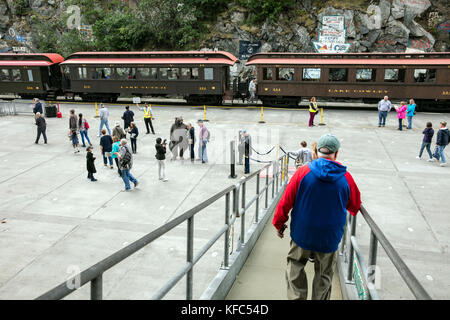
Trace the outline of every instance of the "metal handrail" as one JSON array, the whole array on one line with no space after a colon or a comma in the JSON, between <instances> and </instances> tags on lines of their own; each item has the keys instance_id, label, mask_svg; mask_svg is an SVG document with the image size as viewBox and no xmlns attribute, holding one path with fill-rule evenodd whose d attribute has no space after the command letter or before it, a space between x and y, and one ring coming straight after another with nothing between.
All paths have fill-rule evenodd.
<instances>
[{"instance_id":1,"label":"metal handrail","mask_svg":"<svg viewBox=\"0 0 450 320\"><path fill-rule=\"evenodd\" d=\"M277 195L279 180L282 186L288 182L288 166L289 160L285 155L242 179L236 184L228 187L160 227L83 271L38 297L37 300L56 300L61 299L80 288L89 282L91 283L91 300L101 300L103 296L103 273L162 236L182 223L187 222L187 262L176 275L171 278L168 282L153 295L152 299L161 299L186 275L186 300L192 299L193 284L192 279L193 267L203 256L221 237L225 234L223 268L229 268L229 239L230 229L239 216L241 220L241 228L240 245L244 246L245 222L245 213L250 206L245 201L246 183L257 176L256 195L249 201L252 203L256 202L256 208L255 223L258 223L259 203L259 198L265 194L265 210L268 206L268 189L272 184L272 200L275 196L274 189L276 184ZM218 232L203 246L195 257L193 250L194 228L194 217L198 213L225 196L225 222ZM266 172L265 186L260 191L259 186L260 173L264 171ZM273 166L272 179L268 179L269 166ZM239 202L239 195L242 191L242 206ZM79 283L78 287L67 285L75 282ZM233 194L233 201L229 200ZM232 212L230 218L230 207Z\"/></svg>"},{"instance_id":2,"label":"metal handrail","mask_svg":"<svg viewBox=\"0 0 450 320\"><path fill-rule=\"evenodd\" d=\"M368 265L367 267L356 239L356 216L349 215L343 238L341 242L341 247L339 251L339 256L343 256L343 260L340 258L340 264L343 265L342 270L346 269L343 264L347 264L347 272L345 276L345 284L340 285L349 285L356 286L354 264L360 268L362 272L362 282L368 293L368 298L374 300L380 299L375 286L376 275L375 270L378 252L378 242L381 244L390 260L416 299L421 300L430 300L432 299L389 241L379 227L374 221L363 205L361 205L360 212L371 230L370 239ZM350 225L350 236L347 235L349 223ZM349 248L347 248L347 242L349 242Z\"/></svg>"}]
</instances>

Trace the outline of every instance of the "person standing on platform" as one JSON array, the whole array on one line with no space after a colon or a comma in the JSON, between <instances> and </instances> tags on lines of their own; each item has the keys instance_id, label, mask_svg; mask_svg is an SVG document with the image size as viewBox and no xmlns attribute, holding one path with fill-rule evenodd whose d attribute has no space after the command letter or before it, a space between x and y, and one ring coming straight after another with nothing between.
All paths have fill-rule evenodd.
<instances>
[{"instance_id":1,"label":"person standing on platform","mask_svg":"<svg viewBox=\"0 0 450 320\"><path fill-rule=\"evenodd\" d=\"M138 185L138 180L132 175L130 171L133 165L133 158L132 151L127 143L127 139L122 139L120 145L119 152L115 153L119 157L120 167L122 171L122 178L124 182L125 186L125 191L130 191L130 181L134 183L135 189Z\"/></svg>"},{"instance_id":2,"label":"person standing on platform","mask_svg":"<svg viewBox=\"0 0 450 320\"><path fill-rule=\"evenodd\" d=\"M398 130L402 131L403 123L403 119L405 119L406 115L406 113L407 107L405 102L403 101L401 101L400 106L399 108L395 108L395 109L397 112L397 117L399 122L399 126Z\"/></svg>"},{"instance_id":3,"label":"person standing on platform","mask_svg":"<svg viewBox=\"0 0 450 320\"><path fill-rule=\"evenodd\" d=\"M199 144L201 147L201 152L199 156L200 160L201 158L202 163L206 164L208 162L207 153L207 145L209 138L209 133L208 129L204 125L203 120L198 120L198 124L200 128L199 139Z\"/></svg>"},{"instance_id":4,"label":"person standing on platform","mask_svg":"<svg viewBox=\"0 0 450 320\"><path fill-rule=\"evenodd\" d=\"M100 137L102 135L101 131L104 125L107 129L109 135L111 135L111 132L108 121L109 116L109 112L107 108L105 107L103 103L100 104L100 109L99 113L100 121L99 132L98 136Z\"/></svg>"},{"instance_id":5,"label":"person standing on platform","mask_svg":"<svg viewBox=\"0 0 450 320\"><path fill-rule=\"evenodd\" d=\"M112 159L115 161L118 171L119 176L120 176L121 178L122 174L120 167L119 160L116 153L119 151L120 145L120 140L117 136L113 136L113 143L111 155Z\"/></svg>"},{"instance_id":6,"label":"person standing on platform","mask_svg":"<svg viewBox=\"0 0 450 320\"><path fill-rule=\"evenodd\" d=\"M415 111L416 105L413 99L410 99L409 104L406 111L407 112L407 116L408 124L407 129L412 129L412 121L415 114Z\"/></svg>"},{"instance_id":7,"label":"person standing on platform","mask_svg":"<svg viewBox=\"0 0 450 320\"><path fill-rule=\"evenodd\" d=\"M126 138L126 134L124 130L120 127L120 123L117 121L116 120L115 126L113 130L113 136L117 136L119 139L120 140Z\"/></svg>"},{"instance_id":8,"label":"person standing on platform","mask_svg":"<svg viewBox=\"0 0 450 320\"><path fill-rule=\"evenodd\" d=\"M379 101L378 106L379 119L379 123L378 127L382 127L381 126L385 127L385 124L388 112L390 112L392 105L390 101L388 100L388 96L384 96L384 98L383 99Z\"/></svg>"},{"instance_id":9,"label":"person standing on platform","mask_svg":"<svg viewBox=\"0 0 450 320\"><path fill-rule=\"evenodd\" d=\"M250 96L248 102L250 103L254 103L254 101L256 93L256 87L257 83L256 79L252 79L249 84L249 88L248 88Z\"/></svg>"},{"instance_id":10,"label":"person standing on platform","mask_svg":"<svg viewBox=\"0 0 450 320\"><path fill-rule=\"evenodd\" d=\"M72 145L74 149L74 153L78 153L80 152L79 148L78 131L78 118L76 114L74 109L71 109L70 112L69 125L70 135L72 143Z\"/></svg>"},{"instance_id":11,"label":"person standing on platform","mask_svg":"<svg viewBox=\"0 0 450 320\"><path fill-rule=\"evenodd\" d=\"M187 129L188 141L190 152L190 156L191 162L194 162L195 160L194 146L195 144L195 130L191 123L188 123L187 125Z\"/></svg>"},{"instance_id":12,"label":"person standing on platform","mask_svg":"<svg viewBox=\"0 0 450 320\"><path fill-rule=\"evenodd\" d=\"M158 162L158 170L159 180L161 180L164 182L168 181L167 177L166 179L165 167L166 141L162 142L162 138L157 138L155 147L156 151L156 155L155 156Z\"/></svg>"},{"instance_id":13,"label":"person standing on platform","mask_svg":"<svg viewBox=\"0 0 450 320\"><path fill-rule=\"evenodd\" d=\"M86 150L87 152L86 156L87 162L87 168L88 174L87 178L94 182L95 181L97 181L98 180L94 178L93 174L96 173L96 170L94 162L96 158L93 155L93 151L92 153L93 148L92 146L88 146Z\"/></svg>"},{"instance_id":14,"label":"person standing on platform","mask_svg":"<svg viewBox=\"0 0 450 320\"><path fill-rule=\"evenodd\" d=\"M100 139L100 149L102 153L103 156L104 166L107 167L107 160L109 160L110 168L113 169L113 162L111 154L112 150L113 141L110 135L107 135L105 129L102 129L102 136Z\"/></svg>"},{"instance_id":15,"label":"person standing on platform","mask_svg":"<svg viewBox=\"0 0 450 320\"><path fill-rule=\"evenodd\" d=\"M249 174L250 172L250 165L251 145L251 138L249 134L248 134L246 130L243 130L244 155L245 159L244 164L244 174Z\"/></svg>"},{"instance_id":16,"label":"person standing on platform","mask_svg":"<svg viewBox=\"0 0 450 320\"><path fill-rule=\"evenodd\" d=\"M153 135L155 132L152 123L153 118L151 106L150 106L147 104L146 103L143 109L144 113L144 120L147 132L145 133L148 134L150 133L150 127Z\"/></svg>"},{"instance_id":17,"label":"person standing on platform","mask_svg":"<svg viewBox=\"0 0 450 320\"><path fill-rule=\"evenodd\" d=\"M240 130L242 131L239 131L239 136L238 155L238 165L242 165L245 155L245 143L246 137L248 137L249 143L250 144L249 155L250 157L252 154L252 144L251 135L246 132L248 131L244 130Z\"/></svg>"},{"instance_id":18,"label":"person standing on platform","mask_svg":"<svg viewBox=\"0 0 450 320\"><path fill-rule=\"evenodd\" d=\"M130 125L129 131L131 144L133 153L136 154L137 152L137 138L139 134L138 128L136 126L134 122L131 122Z\"/></svg>"},{"instance_id":19,"label":"person standing on platform","mask_svg":"<svg viewBox=\"0 0 450 320\"><path fill-rule=\"evenodd\" d=\"M129 106L126 106L125 108L126 110L123 115L122 118L124 121L124 129L126 130L134 120L134 115L133 111L129 110Z\"/></svg>"},{"instance_id":20,"label":"person standing on platform","mask_svg":"<svg viewBox=\"0 0 450 320\"><path fill-rule=\"evenodd\" d=\"M339 140L333 135L327 134L319 138L317 147L319 158L298 169L290 180L277 206L272 223L275 227L278 237L283 238L290 211L291 213L290 234L291 238L290 249L287 258L286 280L287 284L287 298L291 300L306 300L308 293L308 283L305 271L305 266L312 253L314 254L314 267L315 273L312 288L312 300L330 300L332 282L338 246L342 238L347 218L347 211L354 216L358 213L361 205L360 193L358 188L347 168L336 161L340 146Z\"/></svg>"},{"instance_id":21,"label":"person standing on platform","mask_svg":"<svg viewBox=\"0 0 450 320\"><path fill-rule=\"evenodd\" d=\"M170 141L169 148L173 155L172 160L176 160L179 152L180 159L183 160L184 151L188 146L186 137L187 131L187 126L183 122L183 117L176 117L174 124L172 124L170 131Z\"/></svg>"},{"instance_id":22,"label":"person standing on platform","mask_svg":"<svg viewBox=\"0 0 450 320\"><path fill-rule=\"evenodd\" d=\"M85 137L88 142L91 147L92 145L92 144L89 138L88 133L89 125L86 119L82 117L84 116L80 112L78 120L78 124L82 141L82 147L86 147L85 142Z\"/></svg>"},{"instance_id":23,"label":"person standing on platform","mask_svg":"<svg viewBox=\"0 0 450 320\"><path fill-rule=\"evenodd\" d=\"M45 117L42 117L40 112L36 112L35 118L37 129L37 137L35 143L36 144L38 144L41 134L43 135L44 143L45 144L47 144L46 129L46 122L44 118Z\"/></svg>"},{"instance_id":24,"label":"person standing on platform","mask_svg":"<svg viewBox=\"0 0 450 320\"><path fill-rule=\"evenodd\" d=\"M309 107L310 118L309 119L309 127L315 126L314 123L314 118L316 114L317 114L319 110L317 106L316 98L314 97L313 96L310 100Z\"/></svg>"},{"instance_id":25,"label":"person standing on platform","mask_svg":"<svg viewBox=\"0 0 450 320\"><path fill-rule=\"evenodd\" d=\"M42 105L38 98L34 98L33 100L34 102L33 113L36 114L39 112L42 116L43 112Z\"/></svg>"},{"instance_id":26,"label":"person standing on platform","mask_svg":"<svg viewBox=\"0 0 450 320\"><path fill-rule=\"evenodd\" d=\"M305 141L300 142L301 148L297 151L288 153L296 157L296 162L295 164L297 168L298 168L303 165L307 164L313 160L313 153L311 149L307 148L307 142Z\"/></svg>"},{"instance_id":27,"label":"person standing on platform","mask_svg":"<svg viewBox=\"0 0 450 320\"><path fill-rule=\"evenodd\" d=\"M430 157L431 158L426 161L432 162L433 160L433 156L431 150L431 144L434 133L434 129L432 128L432 124L431 122L427 122L426 127L423 131L422 133L424 134L423 140L420 148L419 155L415 158L420 159L421 159L423 152L423 151L425 147Z\"/></svg>"},{"instance_id":28,"label":"person standing on platform","mask_svg":"<svg viewBox=\"0 0 450 320\"><path fill-rule=\"evenodd\" d=\"M449 144L450 138L450 133L447 127L446 128L447 122L443 120L440 124L440 128L437 133L436 144L436 149L437 149L434 156L438 161L441 160L441 162L440 166L446 166L446 161L444 149Z\"/></svg>"}]
</instances>

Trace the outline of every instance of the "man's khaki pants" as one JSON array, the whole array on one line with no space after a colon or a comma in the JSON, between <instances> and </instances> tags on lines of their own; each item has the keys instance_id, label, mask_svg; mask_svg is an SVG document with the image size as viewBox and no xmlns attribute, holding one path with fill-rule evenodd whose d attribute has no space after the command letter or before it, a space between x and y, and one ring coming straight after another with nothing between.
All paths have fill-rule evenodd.
<instances>
[{"instance_id":1,"label":"man's khaki pants","mask_svg":"<svg viewBox=\"0 0 450 320\"><path fill-rule=\"evenodd\" d=\"M306 274L304 269L312 252L315 260L314 265L315 274L314 275L312 293L312 300L328 300L330 299L333 274L336 262L336 255L337 251L330 253L326 253L314 252L310 250L305 250L299 247L291 239L291 247L287 259L286 279L287 283L287 298L290 300L306 300L308 293L308 286Z\"/></svg>"}]
</instances>

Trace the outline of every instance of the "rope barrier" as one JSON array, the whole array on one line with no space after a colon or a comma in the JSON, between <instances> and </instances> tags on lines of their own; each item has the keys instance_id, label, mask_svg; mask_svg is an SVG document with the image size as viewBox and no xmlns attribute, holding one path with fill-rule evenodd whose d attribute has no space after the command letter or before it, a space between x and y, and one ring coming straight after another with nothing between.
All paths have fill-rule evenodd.
<instances>
[{"instance_id":1,"label":"rope barrier","mask_svg":"<svg viewBox=\"0 0 450 320\"><path fill-rule=\"evenodd\" d=\"M266 161L254 159L250 157L249 159L256 162L263 163L271 163L274 161Z\"/></svg>"},{"instance_id":2,"label":"rope barrier","mask_svg":"<svg viewBox=\"0 0 450 320\"><path fill-rule=\"evenodd\" d=\"M275 148L275 146L267 152L265 153L260 153L257 151L252 147L251 148L253 151L259 155L266 155L272 152Z\"/></svg>"}]
</instances>

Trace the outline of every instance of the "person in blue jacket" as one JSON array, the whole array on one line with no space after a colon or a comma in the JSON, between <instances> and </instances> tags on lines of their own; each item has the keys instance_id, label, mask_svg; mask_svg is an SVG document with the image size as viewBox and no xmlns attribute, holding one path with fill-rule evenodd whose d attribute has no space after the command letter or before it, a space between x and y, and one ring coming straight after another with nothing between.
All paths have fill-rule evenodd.
<instances>
[{"instance_id":1,"label":"person in blue jacket","mask_svg":"<svg viewBox=\"0 0 450 320\"><path fill-rule=\"evenodd\" d=\"M413 99L410 99L409 104L406 111L407 113L407 118L408 124L407 129L412 129L412 120L415 114L415 111L416 105Z\"/></svg>"},{"instance_id":2,"label":"person in blue jacket","mask_svg":"<svg viewBox=\"0 0 450 320\"><path fill-rule=\"evenodd\" d=\"M39 112L42 116L43 112L42 105L38 98L33 98L34 102L33 113L35 114Z\"/></svg>"},{"instance_id":3,"label":"person in blue jacket","mask_svg":"<svg viewBox=\"0 0 450 320\"><path fill-rule=\"evenodd\" d=\"M128 133L130 134L131 145L132 147L132 151L135 155L137 152L137 138L139 134L138 128L136 126L134 122L131 122L130 125Z\"/></svg>"},{"instance_id":4,"label":"person in blue jacket","mask_svg":"<svg viewBox=\"0 0 450 320\"><path fill-rule=\"evenodd\" d=\"M312 252L314 256L314 267L315 273L313 282L312 295L312 300L329 300L331 293L331 287L338 246L342 238L347 218L347 210L351 215L356 215L360 208L361 202L359 189L345 166L336 161L340 145L339 141L334 135L326 134L319 138L317 146L318 158L307 165L301 166L290 180L277 206L272 224L276 227L278 237L283 238L287 220L291 210L291 220L290 227L291 245L287 260L286 278L287 284L287 297L291 300L306 300L308 292L308 283L304 268Z\"/></svg>"}]
</instances>

